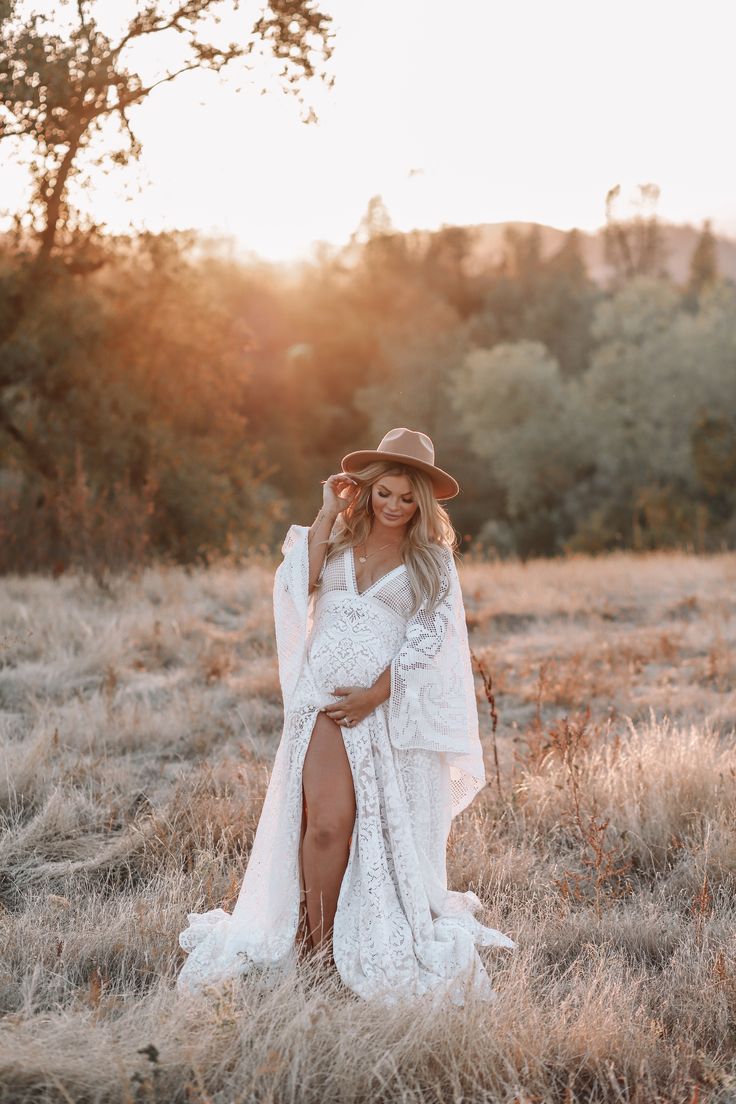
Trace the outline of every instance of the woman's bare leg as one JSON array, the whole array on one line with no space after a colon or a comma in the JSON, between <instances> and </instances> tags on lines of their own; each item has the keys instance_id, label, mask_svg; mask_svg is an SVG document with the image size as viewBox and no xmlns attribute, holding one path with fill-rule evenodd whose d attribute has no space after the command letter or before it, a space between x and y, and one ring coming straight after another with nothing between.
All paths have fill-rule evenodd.
<instances>
[{"instance_id":1,"label":"woman's bare leg","mask_svg":"<svg viewBox=\"0 0 736 1104\"><path fill-rule=\"evenodd\" d=\"M299 851L300 859L300 894L299 917L297 929L297 939L302 952L307 948L311 948L311 941L309 937L309 926L306 908L306 899L302 861L302 852L304 837L306 829L306 803L302 790L302 808Z\"/></svg>"},{"instance_id":2,"label":"woman's bare leg","mask_svg":"<svg viewBox=\"0 0 736 1104\"><path fill-rule=\"evenodd\" d=\"M304 798L306 805L306 827L302 842L302 868L305 888L307 913L312 947L317 948L330 939L342 880L347 864L350 840L355 819L355 797L350 765L339 726L322 712L317 717L305 758L302 777Z\"/></svg>"}]
</instances>

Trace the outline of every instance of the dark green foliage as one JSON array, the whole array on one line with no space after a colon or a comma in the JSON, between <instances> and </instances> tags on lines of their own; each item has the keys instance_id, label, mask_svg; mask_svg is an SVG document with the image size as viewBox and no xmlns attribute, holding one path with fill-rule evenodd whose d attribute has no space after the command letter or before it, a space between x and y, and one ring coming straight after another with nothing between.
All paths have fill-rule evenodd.
<instances>
[{"instance_id":1,"label":"dark green foliage","mask_svg":"<svg viewBox=\"0 0 736 1104\"><path fill-rule=\"evenodd\" d=\"M714 413L701 415L693 425L691 439L693 463L709 530L725 543L732 543L734 532L733 518L736 514L736 416Z\"/></svg>"},{"instance_id":2,"label":"dark green foliage","mask_svg":"<svg viewBox=\"0 0 736 1104\"><path fill-rule=\"evenodd\" d=\"M691 257L688 290L692 298L696 300L706 288L712 285L718 279L718 268L716 240L711 228L710 220L705 220L698 241Z\"/></svg>"},{"instance_id":3,"label":"dark green foliage","mask_svg":"<svg viewBox=\"0 0 736 1104\"><path fill-rule=\"evenodd\" d=\"M309 522L320 501L321 483L349 449L375 444L391 425L422 427L434 437L439 462L454 471L464 490L451 509L462 540L505 554L533 555L678 544L706 548L733 542L736 406L734 289L722 280L705 289L694 311L686 293L668 281L639 276L608 293L591 284L579 267L573 238L519 279L516 260L471 272L458 260L473 251L471 236L402 235L382 226L346 249L305 266L296 280L266 266L243 266L210 254L197 257L195 240L182 235L147 235L136 241L106 241L107 264L95 273L52 281L0 351L6 408L26 438L25 446L6 434L4 566L61 568L74 563L94 566L93 545L106 563L163 555L184 563L277 541L288 519ZM2 265L0 316L13 296L18 261L9 248ZM29 459L28 442L37 443L54 475ZM514 241L518 259L536 257Z\"/></svg>"},{"instance_id":4,"label":"dark green foliage","mask_svg":"<svg viewBox=\"0 0 736 1104\"><path fill-rule=\"evenodd\" d=\"M661 276L665 274L665 253L662 229L655 212L660 190L656 183L640 184L632 201L634 212L628 217L623 217L616 212L622 198L620 184L611 188L606 197L605 258L613 273L613 280L618 285L637 276Z\"/></svg>"},{"instance_id":5,"label":"dark green foliage","mask_svg":"<svg viewBox=\"0 0 736 1104\"><path fill-rule=\"evenodd\" d=\"M223 310L176 235L143 236L139 242L113 241L93 219L83 217L70 202L70 182L86 187L95 174L122 166L141 154L130 113L159 87L199 68L218 72L257 53L278 63L280 83L302 100L303 84L316 76L329 81L324 65L331 54L330 21L310 0L278 0L249 25L244 16L241 40L225 44L202 36L226 0L183 0L148 3L131 17L125 30L114 40L102 29L103 8L93 0L80 0L69 13L40 14L10 0L0 8L0 138L13 143L30 168L32 187L28 208L17 213L14 230L4 241L0 272L0 441L7 456L0 491L3 566L21 569L79 564L101 570L149 552L187 561L228 549L234 541L262 539L277 508L272 490L262 488L265 471L258 445L245 432L244 387L250 334L238 315ZM176 49L159 54L177 59L145 81L136 70L136 45L160 40L175 42ZM127 518L125 526L107 521L114 514ZM110 141L114 123L121 141Z\"/></svg>"},{"instance_id":6,"label":"dark green foliage","mask_svg":"<svg viewBox=\"0 0 736 1104\"><path fill-rule=\"evenodd\" d=\"M158 555L186 563L277 541L287 520L310 521L321 499L321 484L347 450L375 444L390 426L405 424L432 434L439 462L458 475L463 491L452 512L464 543L522 555L688 543L704 549L736 540L734 492L736 403L736 292L717 272L715 238L705 223L684 289L665 276L664 236L656 216L657 186L641 185L630 218L620 215L621 188L609 190L604 245L611 278L607 290L589 277L575 229L550 246L549 227L506 225L501 256L491 255L480 227L445 227L436 232L396 232L379 195L374 198L347 248L323 252L296 275L220 258L186 234L165 234L115 240L70 205L69 183L124 164L140 153L129 111L160 86L200 67L216 71L259 53L276 61L284 86L298 94L314 76L329 82L330 20L309 0L278 0L234 44L205 40L202 30L224 0L186 0L166 6L146 4L115 42L101 29L94 0L71 6L67 31L8 0L0 8L0 137L23 144L34 185L29 205L0 246L0 528L3 539L0 568L22 570L79 564L97 571ZM178 63L145 82L137 72L134 47L140 39L173 34L180 47ZM120 144L110 140L109 122L117 122Z\"/></svg>"}]
</instances>

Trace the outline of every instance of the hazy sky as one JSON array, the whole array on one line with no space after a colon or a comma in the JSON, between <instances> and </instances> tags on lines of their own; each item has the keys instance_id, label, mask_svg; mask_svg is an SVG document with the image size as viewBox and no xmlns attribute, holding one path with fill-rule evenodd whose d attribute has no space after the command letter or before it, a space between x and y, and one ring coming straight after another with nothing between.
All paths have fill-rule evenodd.
<instances>
[{"instance_id":1,"label":"hazy sky","mask_svg":"<svg viewBox=\"0 0 736 1104\"><path fill-rule=\"evenodd\" d=\"M235 235L244 245L270 258L288 258L306 252L313 240L346 241L373 194L380 193L399 229L519 219L593 230L603 223L605 191L618 182L629 192L637 183L654 182L661 186L660 215L667 220L698 223L711 216L717 230L736 235L736 158L732 142L735 81L736 1L722 0L441 0L322 0L335 19L334 90L312 92L320 123L304 126L296 101L280 94L261 96L234 71L223 77L194 73L158 90L131 118L145 150L137 170L109 175L94 191L94 209L112 228L186 226ZM19 175L8 168L0 206L12 207L19 188ZM127 5L120 0L98 0L98 11L118 14ZM260 5L244 2L239 19L248 23Z\"/></svg>"}]
</instances>

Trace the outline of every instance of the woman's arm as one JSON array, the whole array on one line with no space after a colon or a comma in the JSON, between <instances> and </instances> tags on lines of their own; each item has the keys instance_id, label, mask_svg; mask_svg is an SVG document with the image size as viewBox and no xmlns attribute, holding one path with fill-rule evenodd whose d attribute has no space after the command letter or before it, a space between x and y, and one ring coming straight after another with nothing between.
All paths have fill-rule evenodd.
<instances>
[{"instance_id":1,"label":"woman's arm","mask_svg":"<svg viewBox=\"0 0 736 1104\"><path fill-rule=\"evenodd\" d=\"M325 557L326 547L338 514L338 510L332 511L323 505L320 509L308 532L309 568L309 593L313 590L320 573Z\"/></svg>"},{"instance_id":2,"label":"woman's arm","mask_svg":"<svg viewBox=\"0 0 736 1104\"><path fill-rule=\"evenodd\" d=\"M332 706L328 706L323 710L329 717L341 725L347 716L357 723L376 710L381 704L389 699L391 688L391 666L389 665L379 677L374 684L369 687L336 687L334 693L341 699Z\"/></svg>"},{"instance_id":3,"label":"woman's arm","mask_svg":"<svg viewBox=\"0 0 736 1104\"><path fill-rule=\"evenodd\" d=\"M373 685L369 688L374 698L376 707L389 699L391 688L391 665L389 664Z\"/></svg>"},{"instance_id":4,"label":"woman's arm","mask_svg":"<svg viewBox=\"0 0 736 1104\"><path fill-rule=\"evenodd\" d=\"M437 603L433 611L429 614L422 606L409 621L401 649L370 689L377 698L377 705L390 699L392 687L392 678L405 662L415 668L431 663L433 658L443 646L448 623L449 604L448 599L451 577L450 563L454 563L452 551L446 548L446 564L440 580L440 588Z\"/></svg>"},{"instance_id":5,"label":"woman's arm","mask_svg":"<svg viewBox=\"0 0 736 1104\"><path fill-rule=\"evenodd\" d=\"M357 487L356 481L343 472L333 474L324 483L323 504L308 532L309 570L309 593L314 589L324 562L327 545L337 516L349 505L353 495L342 496L343 490L354 491Z\"/></svg>"}]
</instances>

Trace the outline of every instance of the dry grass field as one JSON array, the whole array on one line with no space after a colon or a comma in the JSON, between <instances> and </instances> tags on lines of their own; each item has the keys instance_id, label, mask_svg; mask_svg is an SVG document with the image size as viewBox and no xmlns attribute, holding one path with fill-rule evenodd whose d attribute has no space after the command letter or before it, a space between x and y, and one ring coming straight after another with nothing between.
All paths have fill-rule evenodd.
<instances>
[{"instance_id":1,"label":"dry grass field","mask_svg":"<svg viewBox=\"0 0 736 1104\"><path fill-rule=\"evenodd\" d=\"M518 941L517 951L483 950L499 1000L433 1013L422 1003L377 1013L314 966L269 992L253 976L196 999L177 998L173 981L183 956L176 941L188 911L234 904L282 724L270 604L272 565L258 562L245 569L153 570L101 590L85 578L6 578L0 584L0 688L2 739L0 877L0 1102L193 1102L413 1102L736 1101L736 556L650 555L461 567L473 651L496 688L496 734L480 676L477 683L490 783L453 828L448 856L451 884L475 889L487 907L483 918Z\"/></svg>"}]
</instances>

